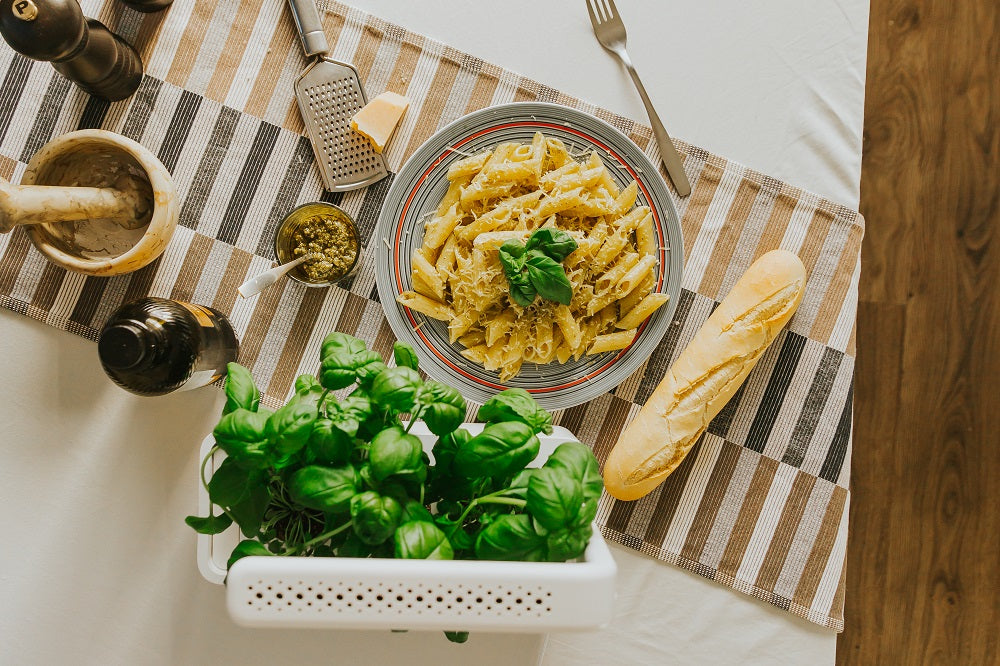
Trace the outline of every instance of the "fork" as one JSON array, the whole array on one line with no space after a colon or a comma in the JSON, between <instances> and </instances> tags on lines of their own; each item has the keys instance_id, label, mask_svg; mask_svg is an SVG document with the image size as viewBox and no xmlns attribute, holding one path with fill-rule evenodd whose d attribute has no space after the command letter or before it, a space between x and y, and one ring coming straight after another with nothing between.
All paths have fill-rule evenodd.
<instances>
[{"instance_id":1,"label":"fork","mask_svg":"<svg viewBox=\"0 0 1000 666\"><path fill-rule=\"evenodd\" d=\"M660 120L626 51L626 29L613 0L587 0L587 7L596 37L603 47L617 56L628 71L646 109L662 160L679 196L686 197L691 193L691 187L680 158L669 135Z\"/></svg>"}]
</instances>

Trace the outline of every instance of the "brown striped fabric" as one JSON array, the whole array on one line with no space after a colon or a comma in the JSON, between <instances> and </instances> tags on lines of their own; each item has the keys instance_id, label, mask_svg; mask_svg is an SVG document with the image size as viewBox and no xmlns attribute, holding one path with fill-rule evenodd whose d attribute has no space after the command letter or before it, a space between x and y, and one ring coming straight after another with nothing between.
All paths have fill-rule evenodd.
<instances>
[{"instance_id":1,"label":"brown striped fabric","mask_svg":"<svg viewBox=\"0 0 1000 666\"><path fill-rule=\"evenodd\" d=\"M0 237L0 306L92 340L117 305L148 294L209 304L228 314L241 338L240 360L251 368L271 408L286 398L298 373L315 370L321 338L334 329L359 336L385 355L394 341L376 294L373 256L382 249L370 239L392 177L362 191L324 193L293 97L292 83L307 64L285 5L265 2L211 3L176 0L165 14L141 15L118 3L83 0L85 14L99 17L137 46L147 68L141 87L130 99L110 104L91 99L44 64L0 49L0 176L18 182L30 157L53 136L82 127L99 127L127 135L150 148L173 174L180 200L180 225L165 253L154 263L130 275L101 279L68 273L47 263L20 229ZM863 220L857 212L678 140L694 192L676 201L684 235L685 270L674 322L648 361L612 392L583 405L555 412L555 421L574 432L603 461L622 430L720 300L756 257L778 246L798 253L809 270L809 284L800 310L677 471L649 496L633 503L603 498L597 520L607 538L736 589L825 626L842 630L857 291ZM552 101L593 113L631 137L656 163L659 159L649 128L344 5L327 1L323 21L333 57L357 64L370 96L387 89L407 95L413 101L385 155L393 172L437 129L470 111L515 100ZM366 256L356 276L342 287L314 291L289 280L248 301L237 297L236 286L272 264L274 231L284 213L301 203L322 198L340 205L357 218Z\"/></svg>"}]
</instances>

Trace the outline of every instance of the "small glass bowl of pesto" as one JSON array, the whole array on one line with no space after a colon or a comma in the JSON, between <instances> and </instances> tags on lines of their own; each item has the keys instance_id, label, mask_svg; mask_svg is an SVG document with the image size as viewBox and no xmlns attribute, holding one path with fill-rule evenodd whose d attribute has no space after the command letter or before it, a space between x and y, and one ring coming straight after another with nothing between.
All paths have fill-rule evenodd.
<instances>
[{"instance_id":1,"label":"small glass bowl of pesto","mask_svg":"<svg viewBox=\"0 0 1000 666\"><path fill-rule=\"evenodd\" d=\"M288 272L289 277L308 286L329 286L351 275L358 265L361 254L361 244L356 224L349 214L337 206L324 202L312 202L301 205L289 212L278 228L275 238L275 255L279 264L292 261L306 254L315 255Z\"/></svg>"}]
</instances>

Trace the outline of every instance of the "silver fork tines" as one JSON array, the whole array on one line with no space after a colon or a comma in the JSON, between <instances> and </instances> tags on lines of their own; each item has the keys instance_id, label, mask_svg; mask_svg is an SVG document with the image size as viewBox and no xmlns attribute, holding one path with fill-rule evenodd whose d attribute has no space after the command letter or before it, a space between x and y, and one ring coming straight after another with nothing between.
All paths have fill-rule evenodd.
<instances>
[{"instance_id":1,"label":"silver fork tines","mask_svg":"<svg viewBox=\"0 0 1000 666\"><path fill-rule=\"evenodd\" d=\"M657 114L626 51L627 32L613 0L586 0L588 10L595 34L598 40L605 49L615 54L627 69L639 93L646 110L664 164L678 194L683 197L690 195L691 188L679 155Z\"/></svg>"}]
</instances>

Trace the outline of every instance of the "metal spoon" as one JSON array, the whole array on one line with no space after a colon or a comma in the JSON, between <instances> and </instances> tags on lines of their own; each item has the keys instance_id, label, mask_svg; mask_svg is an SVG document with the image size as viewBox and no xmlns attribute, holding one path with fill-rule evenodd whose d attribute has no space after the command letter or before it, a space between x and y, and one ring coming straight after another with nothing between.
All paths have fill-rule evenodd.
<instances>
[{"instance_id":1,"label":"metal spoon","mask_svg":"<svg viewBox=\"0 0 1000 666\"><path fill-rule=\"evenodd\" d=\"M312 258L320 256L317 252L303 255L293 260L270 269L248 280L238 287L239 294L244 298L249 298L259 293L276 282L281 277L300 264Z\"/></svg>"}]
</instances>

